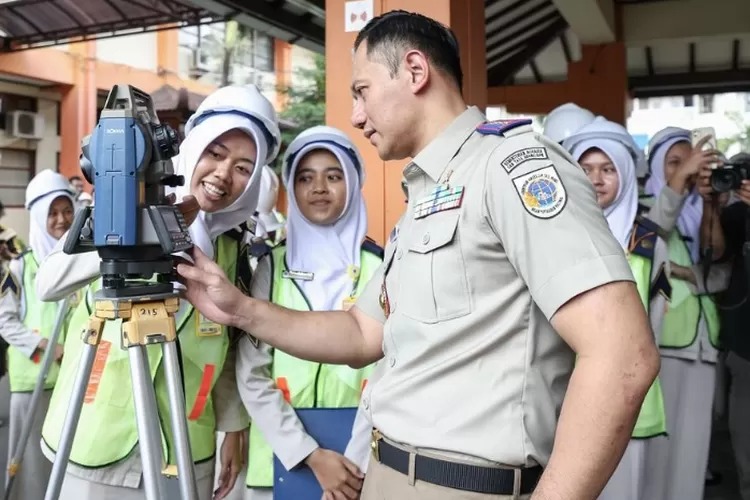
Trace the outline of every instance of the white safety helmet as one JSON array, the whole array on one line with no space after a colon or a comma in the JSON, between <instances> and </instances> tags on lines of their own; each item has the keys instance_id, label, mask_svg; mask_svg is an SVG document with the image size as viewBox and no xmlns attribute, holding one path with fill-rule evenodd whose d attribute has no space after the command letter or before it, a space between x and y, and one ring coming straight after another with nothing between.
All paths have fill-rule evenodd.
<instances>
[{"instance_id":1,"label":"white safety helmet","mask_svg":"<svg viewBox=\"0 0 750 500\"><path fill-rule=\"evenodd\" d=\"M544 122L544 129L543 134L555 142L560 143L594 120L595 116L592 112L574 103L570 102L559 106L551 111L547 116Z\"/></svg>"},{"instance_id":2,"label":"white safety helmet","mask_svg":"<svg viewBox=\"0 0 750 500\"><path fill-rule=\"evenodd\" d=\"M279 181L278 177L271 167L265 165L263 169L261 180L261 189L257 206L258 218L264 229L269 232L276 230L283 225L278 219L275 213L275 207L278 199L279 187Z\"/></svg>"},{"instance_id":3,"label":"white safety helmet","mask_svg":"<svg viewBox=\"0 0 750 500\"><path fill-rule=\"evenodd\" d=\"M217 90L204 99L196 111L189 119L185 125L184 132L185 136L201 121L211 115L226 113L236 114L246 117L258 125L265 135L268 146L268 153L262 164L269 164L275 159L279 152L281 143L281 135L278 123L278 116L272 104L258 89L255 85L230 85ZM229 101L233 105L226 105Z\"/></svg>"},{"instance_id":4,"label":"white safety helmet","mask_svg":"<svg viewBox=\"0 0 750 500\"><path fill-rule=\"evenodd\" d=\"M332 145L351 158L358 172L360 181L360 185L364 185L365 179L364 162L361 155L348 136L343 132L338 129L327 126L315 126L304 131L295 138L290 144L285 153L282 169L282 179L285 186L288 185L288 177L292 164L297 153L303 148L312 143L320 143L323 145Z\"/></svg>"},{"instance_id":5,"label":"white safety helmet","mask_svg":"<svg viewBox=\"0 0 750 500\"><path fill-rule=\"evenodd\" d=\"M75 192L67 179L62 175L50 169L45 169L38 173L28 184L26 190L25 207L27 210L40 198L52 193L59 192L66 195L75 196Z\"/></svg>"},{"instance_id":6,"label":"white safety helmet","mask_svg":"<svg viewBox=\"0 0 750 500\"><path fill-rule=\"evenodd\" d=\"M564 140L563 146L566 150L571 151L581 142L585 140L596 139L608 139L616 141L622 144L629 152L634 161L637 177L642 178L647 174L648 168L645 155L626 128L620 124L609 120L601 116L598 116L588 124L579 129L578 132Z\"/></svg>"}]
</instances>

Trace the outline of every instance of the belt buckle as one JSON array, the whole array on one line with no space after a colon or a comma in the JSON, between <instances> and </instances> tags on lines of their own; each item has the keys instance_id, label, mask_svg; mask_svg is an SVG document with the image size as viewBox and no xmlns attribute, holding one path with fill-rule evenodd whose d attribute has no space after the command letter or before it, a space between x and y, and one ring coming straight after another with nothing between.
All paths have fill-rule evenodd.
<instances>
[{"instance_id":1,"label":"belt buckle","mask_svg":"<svg viewBox=\"0 0 750 500\"><path fill-rule=\"evenodd\" d=\"M371 447L374 458L375 457L376 461L380 462L380 458L378 442L383 436L377 429L373 429L371 437Z\"/></svg>"}]
</instances>

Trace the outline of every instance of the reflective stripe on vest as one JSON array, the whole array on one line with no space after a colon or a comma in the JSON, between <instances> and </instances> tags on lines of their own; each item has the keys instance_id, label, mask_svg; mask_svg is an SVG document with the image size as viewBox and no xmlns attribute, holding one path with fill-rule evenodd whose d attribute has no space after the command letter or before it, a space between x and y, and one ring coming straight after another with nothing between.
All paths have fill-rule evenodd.
<instances>
[{"instance_id":1,"label":"reflective stripe on vest","mask_svg":"<svg viewBox=\"0 0 750 500\"><path fill-rule=\"evenodd\" d=\"M96 468L105 467L126 458L139 443L135 415L128 352L120 348L120 334L121 320L106 323L87 391L70 458L71 462L83 467ZM188 420L188 429L193 460L198 462L210 459L215 453L215 418L211 392L223 368L229 344L228 329L222 326L218 335L199 337L197 325L198 312L189 307L177 325L181 354L183 382ZM83 344L78 334L69 336L57 385L53 393L42 433L45 442L53 451L57 448L80 359ZM154 383L162 435L163 454L169 464L176 464L170 428L169 403L160 344L147 347L151 378ZM239 247L237 241L223 234L217 241L217 261L230 279L235 280ZM87 327L93 302L82 300L71 321L74 333ZM90 298L100 285L99 281L89 288Z\"/></svg>"},{"instance_id":2,"label":"reflective stripe on vest","mask_svg":"<svg viewBox=\"0 0 750 500\"><path fill-rule=\"evenodd\" d=\"M658 376L649 389L643 402L632 434L632 438L647 438L666 433L666 418L663 395ZM653 264L652 260L632 253L628 255L628 260L635 279L639 295L647 311L649 310L650 296L650 286Z\"/></svg>"},{"instance_id":3,"label":"reflective stripe on vest","mask_svg":"<svg viewBox=\"0 0 750 500\"><path fill-rule=\"evenodd\" d=\"M42 302L36 298L35 283L38 266L32 252L28 252L23 255L23 273L22 280L24 303L24 316L22 320L23 324L42 338L49 338L55 325L58 303ZM30 359L13 346L9 346L7 351L9 383L11 392L32 392L34 388L41 369L41 357L36 355ZM55 361L51 366L45 384L45 389L50 389L54 387L59 373L59 364ZM65 336L64 327L58 340L58 344L64 344Z\"/></svg>"},{"instance_id":4,"label":"reflective stripe on vest","mask_svg":"<svg viewBox=\"0 0 750 500\"><path fill-rule=\"evenodd\" d=\"M344 365L332 365L315 363L299 359L278 350L274 350L272 376L288 402L295 408L349 408L358 406L362 391L374 366L356 370ZM248 471L245 483L250 487L273 487L273 452L257 426L251 424L248 454ZM309 310L310 306L305 296L293 280L284 278L286 247L282 244L271 251L272 269L272 302L294 310ZM354 295L358 298L370 279L382 262L381 258L363 249L361 253L361 266L360 275Z\"/></svg>"},{"instance_id":5,"label":"reflective stripe on vest","mask_svg":"<svg viewBox=\"0 0 750 500\"><path fill-rule=\"evenodd\" d=\"M714 347L718 347L719 323L718 312L713 298L708 295L695 296L683 280L669 278L672 286L672 295L667 312L665 316L659 341L660 347L675 348L687 348L697 340L699 323L702 315L706 318L710 342ZM693 265L686 243L682 239L678 231L674 230L671 234L668 247L670 260L681 266L689 267Z\"/></svg>"}]
</instances>

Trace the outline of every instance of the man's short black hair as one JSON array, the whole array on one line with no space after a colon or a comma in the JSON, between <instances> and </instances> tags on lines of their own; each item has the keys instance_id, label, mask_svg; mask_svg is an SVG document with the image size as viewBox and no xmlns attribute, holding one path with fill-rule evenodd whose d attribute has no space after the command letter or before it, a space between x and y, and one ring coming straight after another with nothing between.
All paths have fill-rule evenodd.
<instances>
[{"instance_id":1,"label":"man's short black hair","mask_svg":"<svg viewBox=\"0 0 750 500\"><path fill-rule=\"evenodd\" d=\"M463 76L461 68L458 42L453 32L443 24L420 14L399 10L394 10L373 18L359 33L353 46L356 51L363 42L367 42L367 55L377 54L388 68L393 78L398 72L404 50L416 49L424 53L432 65L438 68L454 80L460 90L462 90Z\"/></svg>"}]
</instances>

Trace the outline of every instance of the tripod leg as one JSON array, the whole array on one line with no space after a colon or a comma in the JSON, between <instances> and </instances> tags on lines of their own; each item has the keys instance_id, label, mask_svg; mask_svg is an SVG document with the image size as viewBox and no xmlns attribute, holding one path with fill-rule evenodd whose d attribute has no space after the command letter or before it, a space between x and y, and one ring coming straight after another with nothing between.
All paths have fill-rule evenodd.
<instances>
[{"instance_id":1,"label":"tripod leg","mask_svg":"<svg viewBox=\"0 0 750 500\"><path fill-rule=\"evenodd\" d=\"M45 352L43 357L42 364L35 386L33 390L26 417L14 454L8 467L8 483L5 490L5 500L10 498L15 477L21 467L23 461L23 457L35 420L35 416L44 388L47 376L54 360L55 350L69 305L69 298L65 298L59 305L53 330L48 340L48 347Z\"/></svg>"},{"instance_id":2,"label":"tripod leg","mask_svg":"<svg viewBox=\"0 0 750 500\"><path fill-rule=\"evenodd\" d=\"M144 346L138 345L131 345L128 349L132 382L141 456L143 468L143 477L147 500L160 500L166 497L162 487L161 474L161 443L160 434L154 435L154 420L158 414L156 402L149 370L148 360Z\"/></svg>"},{"instance_id":3,"label":"tripod leg","mask_svg":"<svg viewBox=\"0 0 750 500\"><path fill-rule=\"evenodd\" d=\"M79 420L86 391L104 326L104 321L92 316L88 329L84 333L83 340L85 344L82 351L82 355L61 434L45 496L45 500L58 500Z\"/></svg>"},{"instance_id":4,"label":"tripod leg","mask_svg":"<svg viewBox=\"0 0 750 500\"><path fill-rule=\"evenodd\" d=\"M178 477L180 485L181 496L183 500L198 500L197 486L189 440L183 387L179 369L177 350L177 346L173 340L162 345L170 407L171 426L175 444L178 469Z\"/></svg>"}]
</instances>

